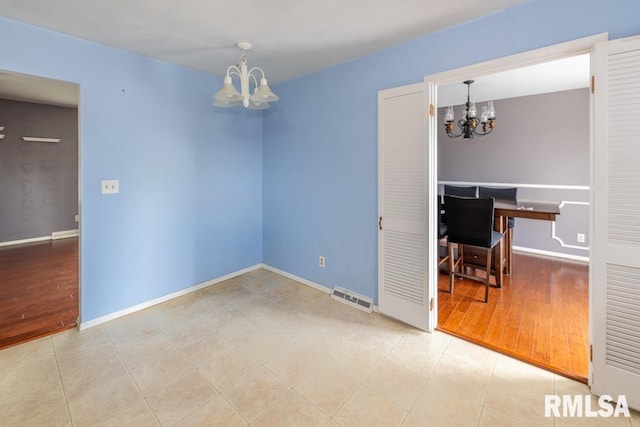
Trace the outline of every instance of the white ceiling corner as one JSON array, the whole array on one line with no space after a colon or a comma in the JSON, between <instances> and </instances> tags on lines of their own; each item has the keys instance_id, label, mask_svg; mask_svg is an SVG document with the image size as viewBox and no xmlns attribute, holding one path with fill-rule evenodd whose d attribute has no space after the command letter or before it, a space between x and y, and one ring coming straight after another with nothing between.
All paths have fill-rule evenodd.
<instances>
[{"instance_id":1,"label":"white ceiling corner","mask_svg":"<svg viewBox=\"0 0 640 427\"><path fill-rule=\"evenodd\" d=\"M240 40L250 41L254 48L248 52L248 65L263 68L271 84L302 76L388 47L522 3L527 0L405 0L397 2L378 0L325 0L321 2L282 0L241 0L233 2L190 0L112 0L103 2L82 0L0 0L0 16L113 47L166 61L220 76L224 75L226 68L236 62L240 52L233 46ZM541 68L531 74L498 75L499 83L491 82L490 76L476 77L472 90L472 100L498 99L515 96L506 92L509 87L536 91L534 82L546 73ZM460 104L466 100L465 85L459 84L438 87L439 105ZM572 67L561 67L552 72L543 85L553 84L546 91L564 90L585 76L567 76L562 73ZM15 100L27 86L10 77L14 73L2 73L0 77L0 98L9 86L14 86L12 96ZM67 100L56 98L53 89L39 90L54 102L63 106L72 95L77 100L77 86L62 86L61 90L67 90ZM448 86L453 86L451 101L441 102L449 91ZM31 80L29 84L34 88L37 81ZM27 94L31 101L37 94ZM484 96L483 85L490 93ZM462 96L456 93L461 88Z\"/></svg>"}]
</instances>

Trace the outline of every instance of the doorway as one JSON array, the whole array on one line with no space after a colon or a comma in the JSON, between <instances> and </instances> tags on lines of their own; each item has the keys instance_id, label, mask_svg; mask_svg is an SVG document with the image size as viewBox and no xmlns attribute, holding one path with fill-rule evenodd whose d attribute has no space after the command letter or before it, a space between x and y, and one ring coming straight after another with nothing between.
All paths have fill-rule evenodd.
<instances>
[{"instance_id":1,"label":"doorway","mask_svg":"<svg viewBox=\"0 0 640 427\"><path fill-rule=\"evenodd\" d=\"M0 348L12 345L73 327L77 324L79 316L79 120L78 108L79 88L76 84L8 71L0 71L0 117L3 137L0 144L0 198L2 205L0 219L0 300L3 310L0 320Z\"/></svg>"},{"instance_id":2,"label":"doorway","mask_svg":"<svg viewBox=\"0 0 640 427\"><path fill-rule=\"evenodd\" d=\"M565 363L560 367L548 364L553 347L549 341L538 344L538 348L546 347L548 353L540 361L533 357L535 334L527 331L528 337L521 337L522 346L527 348L527 356L518 351L518 325L532 326L532 332L537 328L549 328L549 316L530 317L532 312L515 321L499 306L486 306L487 310L471 308L475 289L483 288L472 282L466 291L468 295L464 295L465 289L460 286L457 280L456 293L462 293L461 299L455 301L432 288L438 310L437 324L439 328L471 340L479 344L574 378L587 382L588 372L588 350L589 328L588 324L589 288L588 265L578 265L572 261L561 262L559 269L564 272L573 272L563 279L565 283L582 283L583 307L579 309L583 314L578 327L581 336L579 357L581 367L577 370L567 368L571 363ZM507 58L443 73L425 78L431 102L437 106L447 106L437 103L436 96L440 88L448 84L458 84L464 80L488 75L578 55L589 55L594 44L607 39L606 35L600 35L540 50L534 53L522 54ZM515 282L523 282L527 264L539 265L532 273L540 280L546 280L540 277L541 265L552 265L555 261L542 257L523 254L516 254L514 260L522 275L514 274L507 279L506 286L516 289ZM486 180L480 179L473 183L463 178L458 181L459 184L479 184L489 186L511 186L513 180L499 179ZM436 152L439 152L442 144L447 143L435 135L441 123L436 122L437 117L442 115L435 114L430 121L432 138L436 141ZM496 297L496 302L514 305L512 297L505 295ZM499 325L500 336L496 337L495 332L488 332L487 328L492 322ZM538 293L548 299L553 290L547 289ZM434 192L437 191L436 182L438 172L431 174L434 185ZM547 315L553 310L553 305L547 305ZM508 346L499 345L500 341L508 341ZM586 193L589 198L590 189L587 185ZM534 305L523 301L522 306ZM535 293L525 298L536 298ZM438 283L438 279L434 278L432 283ZM436 171L440 165L433 165ZM476 298L480 305L482 298ZM549 272L557 279L557 274ZM524 288L532 286L524 284ZM440 285L441 290L447 288ZM443 301L440 305L439 296ZM475 143L482 144L482 140ZM475 336L471 333L475 329Z\"/></svg>"}]
</instances>

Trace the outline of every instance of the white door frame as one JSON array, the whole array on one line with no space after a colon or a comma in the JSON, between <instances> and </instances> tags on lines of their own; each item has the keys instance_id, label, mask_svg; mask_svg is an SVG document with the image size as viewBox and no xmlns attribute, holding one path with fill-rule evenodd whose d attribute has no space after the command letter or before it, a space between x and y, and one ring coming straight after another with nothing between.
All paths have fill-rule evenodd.
<instances>
[{"instance_id":1,"label":"white door frame","mask_svg":"<svg viewBox=\"0 0 640 427\"><path fill-rule=\"evenodd\" d=\"M438 85L460 82L471 78L475 78L485 75L514 69L587 53L591 54L596 43L608 41L608 32L594 35L521 53L452 70L426 76L424 80L428 99L434 113L431 119L437 123L437 108L436 99ZM429 132L429 146L435 147L435 155L430 159L429 170L429 186L436 189L437 183L437 132ZM590 176L592 181L594 175L593 160L594 134L592 110L591 106L590 127ZM437 296L438 283L436 271L430 278L429 295L434 301L435 308L438 306ZM593 236L593 203L592 205L589 226L589 233ZM591 342L592 317L589 313L589 338ZM592 366L589 362L589 372L588 381L591 385L592 373ZM437 309L434 309L434 324L437 325ZM589 298L591 303L591 276L589 282ZM593 201L593 185L590 189L590 200ZM590 260L590 264L594 261Z\"/></svg>"}]
</instances>

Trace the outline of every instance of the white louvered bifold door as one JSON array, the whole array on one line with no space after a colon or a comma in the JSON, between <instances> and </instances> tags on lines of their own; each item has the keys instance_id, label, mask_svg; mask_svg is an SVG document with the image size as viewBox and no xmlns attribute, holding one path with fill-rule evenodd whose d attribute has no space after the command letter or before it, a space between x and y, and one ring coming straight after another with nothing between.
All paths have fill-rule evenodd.
<instances>
[{"instance_id":1,"label":"white louvered bifold door","mask_svg":"<svg viewBox=\"0 0 640 427\"><path fill-rule=\"evenodd\" d=\"M594 104L594 168L593 183L594 205L593 225L595 237L591 257L591 311L593 353L592 374L592 391L598 395L625 396L630 406L640 410L640 121L637 116L640 109L640 39L635 38L596 44L594 58L595 83Z\"/></svg>"},{"instance_id":2,"label":"white louvered bifold door","mask_svg":"<svg viewBox=\"0 0 640 427\"><path fill-rule=\"evenodd\" d=\"M380 312L424 330L431 330L429 323L429 298L427 282L429 266L430 248L428 237L429 210L427 176L428 157L426 128L427 114L424 84L418 84L380 91L378 99L379 180L378 303Z\"/></svg>"}]
</instances>

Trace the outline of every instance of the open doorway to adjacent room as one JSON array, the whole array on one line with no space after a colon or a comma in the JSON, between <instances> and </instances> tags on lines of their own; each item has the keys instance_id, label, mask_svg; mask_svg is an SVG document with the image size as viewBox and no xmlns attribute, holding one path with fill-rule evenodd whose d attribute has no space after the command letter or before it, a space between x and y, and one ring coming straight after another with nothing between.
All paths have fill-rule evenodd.
<instances>
[{"instance_id":1,"label":"open doorway to adjacent room","mask_svg":"<svg viewBox=\"0 0 640 427\"><path fill-rule=\"evenodd\" d=\"M498 187L518 187L518 200L556 201L560 204L560 213L555 222L516 218L513 241L514 251L512 273L505 276L503 288L491 287L488 303L483 303L484 285L467 279L456 279L454 294L448 292L447 264L443 264L438 279L438 329L564 375L586 382L588 372L589 336L589 283L590 149L590 53L584 53L526 67L465 78L476 80L470 87L471 101L476 103L478 114L487 101L494 101L496 113L496 128L492 134L470 140L448 137L444 130L443 120L445 107L453 105L457 121L460 117L467 97L467 86L461 82L437 86L437 113L438 193L443 194L443 185Z\"/></svg>"},{"instance_id":2,"label":"open doorway to adjacent room","mask_svg":"<svg viewBox=\"0 0 640 427\"><path fill-rule=\"evenodd\" d=\"M0 169L0 308L0 349L9 346L76 326L79 315L79 119L78 109L79 88L77 84L4 70L0 70L0 136Z\"/></svg>"}]
</instances>

